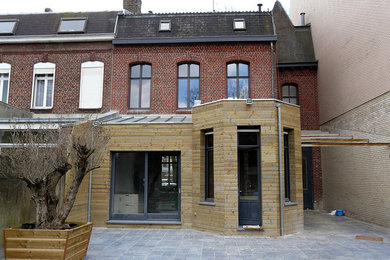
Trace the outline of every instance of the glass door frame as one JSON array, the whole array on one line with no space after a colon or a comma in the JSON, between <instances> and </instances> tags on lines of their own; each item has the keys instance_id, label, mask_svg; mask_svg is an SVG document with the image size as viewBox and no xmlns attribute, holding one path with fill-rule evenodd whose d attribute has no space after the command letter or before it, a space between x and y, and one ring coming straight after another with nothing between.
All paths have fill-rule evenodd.
<instances>
[{"instance_id":1,"label":"glass door frame","mask_svg":"<svg viewBox=\"0 0 390 260\"><path fill-rule=\"evenodd\" d=\"M109 220L115 220L132 221L130 220L141 221L157 220L168 221L181 221L181 151L111 151L111 169L110 188L109 211ZM144 209L144 213L134 214L113 214L114 198L114 193L115 189L114 185L115 181L115 168L116 162L115 155L119 153L143 153L145 157L145 165L143 185L144 185L144 203L143 207ZM178 209L177 213L148 213L148 193L149 157L149 153L160 153L164 156L173 156L171 155L177 156L177 167L178 197Z\"/></svg>"}]
</instances>

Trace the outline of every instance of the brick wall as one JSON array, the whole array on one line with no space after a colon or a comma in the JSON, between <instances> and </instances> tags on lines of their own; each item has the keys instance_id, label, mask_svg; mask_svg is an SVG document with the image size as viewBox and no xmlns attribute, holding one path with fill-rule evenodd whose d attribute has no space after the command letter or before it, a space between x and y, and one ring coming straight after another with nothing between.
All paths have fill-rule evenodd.
<instances>
[{"instance_id":1,"label":"brick wall","mask_svg":"<svg viewBox=\"0 0 390 260\"><path fill-rule=\"evenodd\" d=\"M33 80L33 67L35 63L44 62L51 62L56 64L55 74L54 93L53 108L48 110L31 109L33 113L95 113L106 112L110 110L111 81L112 65L112 46L111 42L101 42L99 43L69 43L47 44L28 44L0 45L0 62L11 63L11 71L9 97L9 104L25 110L30 110L31 105L31 96ZM99 61L104 62L104 79L103 102L102 109L91 110L79 109L80 72L82 63L87 61Z\"/></svg>"},{"instance_id":2,"label":"brick wall","mask_svg":"<svg viewBox=\"0 0 390 260\"><path fill-rule=\"evenodd\" d=\"M330 147L322 148L322 153L324 196L325 208L329 210L339 208L346 210L346 215L359 219L388 227L390 227L390 200L389 196L390 186L390 180L389 175L390 169L389 146L378 146L372 147L356 146L354 147ZM388 92L324 124L320 129L345 136L368 139L372 142L390 142L390 132L389 128L390 122L389 106L390 100L390 93Z\"/></svg>"},{"instance_id":3,"label":"brick wall","mask_svg":"<svg viewBox=\"0 0 390 260\"><path fill-rule=\"evenodd\" d=\"M139 63L150 63L152 67L151 94L151 105L150 110L142 110L141 113L182 113L184 110L177 110L177 65L181 62L196 62L200 64L200 98L203 103L219 99L227 98L226 85L226 63L233 61L240 61L249 62L250 70L250 96L253 98L269 98L272 96L271 81L271 60L270 45L267 43L221 43L217 44L194 44L166 45L131 46L115 46L114 53L113 89L112 104L112 109L121 111L119 113L135 113L139 111L135 110L128 110L129 82L130 64Z\"/></svg>"}]
</instances>

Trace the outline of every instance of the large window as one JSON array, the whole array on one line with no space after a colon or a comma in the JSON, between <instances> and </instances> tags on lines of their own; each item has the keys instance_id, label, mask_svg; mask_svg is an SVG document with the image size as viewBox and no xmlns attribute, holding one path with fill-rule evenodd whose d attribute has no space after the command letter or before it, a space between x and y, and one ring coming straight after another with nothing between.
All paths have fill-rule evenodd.
<instances>
[{"instance_id":1,"label":"large window","mask_svg":"<svg viewBox=\"0 0 390 260\"><path fill-rule=\"evenodd\" d=\"M244 63L231 63L227 65L227 90L228 98L235 98L244 99L249 98L249 65Z\"/></svg>"},{"instance_id":2,"label":"large window","mask_svg":"<svg viewBox=\"0 0 390 260\"><path fill-rule=\"evenodd\" d=\"M104 62L95 61L93 62L86 62L82 63L81 68L80 96L79 103L79 108L84 109L98 109L102 107L103 91Z\"/></svg>"},{"instance_id":3,"label":"large window","mask_svg":"<svg viewBox=\"0 0 390 260\"><path fill-rule=\"evenodd\" d=\"M180 156L179 152L114 152L112 155L112 163L113 163L110 219L115 220L176 220L180 219L180 160Z\"/></svg>"},{"instance_id":4,"label":"large window","mask_svg":"<svg viewBox=\"0 0 390 260\"><path fill-rule=\"evenodd\" d=\"M214 201L214 152L214 148L213 131L211 130L205 132L205 200L208 201Z\"/></svg>"},{"instance_id":5,"label":"large window","mask_svg":"<svg viewBox=\"0 0 390 260\"><path fill-rule=\"evenodd\" d=\"M6 63L0 63L0 101L6 103L8 103L9 83L10 73L11 65Z\"/></svg>"},{"instance_id":6,"label":"large window","mask_svg":"<svg viewBox=\"0 0 390 260\"><path fill-rule=\"evenodd\" d=\"M55 64L51 63L38 63L34 65L34 77L32 97L32 108L41 109L49 109L53 107L54 87L54 82Z\"/></svg>"},{"instance_id":7,"label":"large window","mask_svg":"<svg viewBox=\"0 0 390 260\"><path fill-rule=\"evenodd\" d=\"M199 99L199 64L182 64L178 66L178 108L190 108L194 105L194 101Z\"/></svg>"},{"instance_id":8,"label":"large window","mask_svg":"<svg viewBox=\"0 0 390 260\"><path fill-rule=\"evenodd\" d=\"M298 90L296 85L290 84L286 84L282 86L282 100L289 103L298 105Z\"/></svg>"},{"instance_id":9,"label":"large window","mask_svg":"<svg viewBox=\"0 0 390 260\"><path fill-rule=\"evenodd\" d=\"M151 80L151 65L147 64L138 64L130 67L130 94L129 105L130 109L145 109L150 108L150 102Z\"/></svg>"}]
</instances>

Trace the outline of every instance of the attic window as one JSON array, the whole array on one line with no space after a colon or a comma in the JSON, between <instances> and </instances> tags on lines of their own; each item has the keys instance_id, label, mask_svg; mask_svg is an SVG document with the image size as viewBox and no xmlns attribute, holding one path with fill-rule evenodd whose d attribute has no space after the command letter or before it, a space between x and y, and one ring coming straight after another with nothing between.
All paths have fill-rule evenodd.
<instances>
[{"instance_id":1,"label":"attic window","mask_svg":"<svg viewBox=\"0 0 390 260\"><path fill-rule=\"evenodd\" d=\"M87 18L81 18L62 18L58 29L58 33L83 33L85 30Z\"/></svg>"},{"instance_id":2,"label":"attic window","mask_svg":"<svg viewBox=\"0 0 390 260\"><path fill-rule=\"evenodd\" d=\"M233 26L234 30L246 30L246 28L245 19L234 19L233 24Z\"/></svg>"},{"instance_id":3,"label":"attic window","mask_svg":"<svg viewBox=\"0 0 390 260\"><path fill-rule=\"evenodd\" d=\"M159 31L171 31L171 21L169 20L164 20L160 21Z\"/></svg>"},{"instance_id":4,"label":"attic window","mask_svg":"<svg viewBox=\"0 0 390 260\"><path fill-rule=\"evenodd\" d=\"M0 20L0 35L9 35L14 34L18 20Z\"/></svg>"}]
</instances>

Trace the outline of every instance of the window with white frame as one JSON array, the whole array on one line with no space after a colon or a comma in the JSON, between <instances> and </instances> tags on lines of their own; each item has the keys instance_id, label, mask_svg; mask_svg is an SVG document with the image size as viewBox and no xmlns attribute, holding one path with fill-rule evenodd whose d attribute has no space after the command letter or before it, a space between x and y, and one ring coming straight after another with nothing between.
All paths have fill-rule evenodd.
<instances>
[{"instance_id":1,"label":"window with white frame","mask_svg":"<svg viewBox=\"0 0 390 260\"><path fill-rule=\"evenodd\" d=\"M245 19L234 19L233 24L233 26L234 30L246 30L246 28Z\"/></svg>"},{"instance_id":2,"label":"window with white frame","mask_svg":"<svg viewBox=\"0 0 390 260\"><path fill-rule=\"evenodd\" d=\"M82 63L81 68L80 92L79 107L81 109L97 109L102 108L103 90L104 67L104 63L99 61L90 61Z\"/></svg>"},{"instance_id":3,"label":"window with white frame","mask_svg":"<svg viewBox=\"0 0 390 260\"><path fill-rule=\"evenodd\" d=\"M6 63L0 63L0 101L5 103L9 103L8 102L10 75L11 65Z\"/></svg>"},{"instance_id":4,"label":"window with white frame","mask_svg":"<svg viewBox=\"0 0 390 260\"><path fill-rule=\"evenodd\" d=\"M54 87L55 65L56 64L47 62L45 63L38 63L34 65L34 74L32 96L32 103L31 107L34 109L49 109L53 107Z\"/></svg>"}]
</instances>

